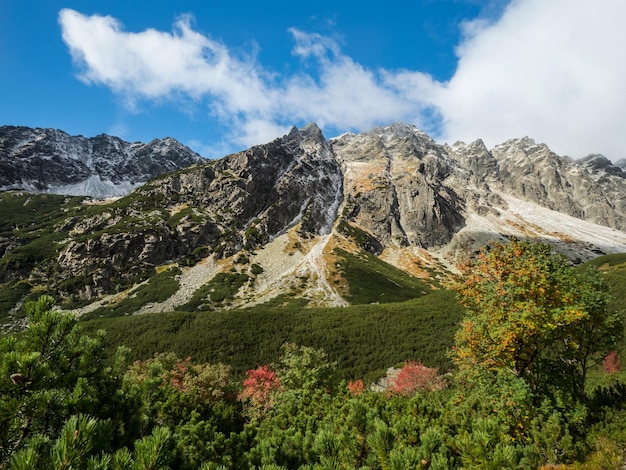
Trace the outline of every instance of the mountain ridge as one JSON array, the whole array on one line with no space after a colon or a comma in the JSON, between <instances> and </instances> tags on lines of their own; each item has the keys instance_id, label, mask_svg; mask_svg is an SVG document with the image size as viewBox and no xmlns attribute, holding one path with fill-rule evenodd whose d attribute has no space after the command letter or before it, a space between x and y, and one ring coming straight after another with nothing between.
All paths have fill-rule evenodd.
<instances>
[{"instance_id":1,"label":"mountain ridge","mask_svg":"<svg viewBox=\"0 0 626 470\"><path fill-rule=\"evenodd\" d=\"M171 137L155 139L147 143L129 143L117 137L103 134L94 137L72 136L60 130L14 126L1 126L0 131L0 190L25 190L45 193L71 195L86 195L99 198L116 197L126 195L150 179L166 172L186 167L204 159Z\"/></svg>"},{"instance_id":2,"label":"mountain ridge","mask_svg":"<svg viewBox=\"0 0 626 470\"><path fill-rule=\"evenodd\" d=\"M60 297L88 305L79 312L98 316L113 304L134 300L159 275L168 277L179 287L165 299L158 298L128 307L128 313L188 309L234 308L277 299L302 299L312 305L343 305L356 302L386 302L394 299L382 295L363 295L357 283L404 286L401 295L419 296L429 289L436 288L480 247L495 239L528 238L549 242L576 264L605 253L626 252L625 211L626 173L602 157L591 156L578 162L555 154L545 145L528 138L512 139L489 151L482 141L441 146L414 126L398 123L364 132L326 139L314 123L272 141L217 160L208 160L156 177L115 202L64 202L56 220L45 227L54 243L50 256L28 264L23 255L38 234L6 229L0 236L0 289L26 283L34 290L44 288ZM28 207L26 195L18 202Z\"/></svg>"}]
</instances>

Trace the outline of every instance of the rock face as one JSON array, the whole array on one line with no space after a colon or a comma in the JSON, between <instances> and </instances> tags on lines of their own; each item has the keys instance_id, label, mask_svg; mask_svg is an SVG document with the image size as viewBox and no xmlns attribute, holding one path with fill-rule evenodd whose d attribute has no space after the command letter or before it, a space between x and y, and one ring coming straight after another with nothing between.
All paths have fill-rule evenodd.
<instances>
[{"instance_id":1,"label":"rock face","mask_svg":"<svg viewBox=\"0 0 626 470\"><path fill-rule=\"evenodd\" d=\"M201 157L172 138L154 140L147 144L126 142L116 137L105 135L89 138L69 135L59 130L47 129L33 129L25 127L2 126L0 130L0 190L24 190L57 194L86 195L100 198L125 195L150 179L163 173L186 167L202 161Z\"/></svg>"},{"instance_id":2,"label":"rock face","mask_svg":"<svg viewBox=\"0 0 626 470\"><path fill-rule=\"evenodd\" d=\"M395 124L386 128L378 128L360 135L347 134L332 141L332 148L344 171L344 189L345 205L343 214L346 219L374 235L383 247L391 244L402 246L413 245L427 247L445 244L464 225L463 203L455 192L446 182L453 170L445 150L426 135L411 126Z\"/></svg>"},{"instance_id":3,"label":"rock face","mask_svg":"<svg viewBox=\"0 0 626 470\"><path fill-rule=\"evenodd\" d=\"M513 139L497 146L489 153L480 140L468 145L459 143L447 148L450 157L470 173L470 181L477 186L482 186L529 201L550 209L582 219L621 230L626 229L626 172L601 155L592 155L579 161L574 161L557 155L544 144L537 144L531 139L526 137L521 139Z\"/></svg>"}]
</instances>

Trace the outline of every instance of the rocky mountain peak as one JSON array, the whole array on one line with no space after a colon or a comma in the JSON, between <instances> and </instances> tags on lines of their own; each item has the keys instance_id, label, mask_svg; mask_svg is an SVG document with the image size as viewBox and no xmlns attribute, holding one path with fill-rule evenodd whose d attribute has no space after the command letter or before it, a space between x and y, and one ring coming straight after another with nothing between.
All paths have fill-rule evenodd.
<instances>
[{"instance_id":1,"label":"rocky mountain peak","mask_svg":"<svg viewBox=\"0 0 626 470\"><path fill-rule=\"evenodd\" d=\"M447 155L434 141L412 126L397 123L387 127L380 127L359 135L347 134L331 140L332 150L342 167L344 175L344 213L347 220L373 235L381 247L386 245L405 246L431 246L447 242L455 231L464 223L456 193L441 183L451 171Z\"/></svg>"},{"instance_id":2,"label":"rocky mountain peak","mask_svg":"<svg viewBox=\"0 0 626 470\"><path fill-rule=\"evenodd\" d=\"M325 138L321 130L316 123L310 123L305 126L299 130L300 135L302 136L305 141L309 141L318 144L325 142Z\"/></svg>"},{"instance_id":3,"label":"rocky mountain peak","mask_svg":"<svg viewBox=\"0 0 626 470\"><path fill-rule=\"evenodd\" d=\"M320 128L314 123L310 123L299 129L294 126L287 135L282 138L283 145L293 145L298 146L304 149L309 153L314 154L318 153L324 147L328 148L328 144Z\"/></svg>"},{"instance_id":4,"label":"rocky mountain peak","mask_svg":"<svg viewBox=\"0 0 626 470\"><path fill-rule=\"evenodd\" d=\"M538 144L531 138L525 137L518 139L512 139L495 146L489 153L480 144L475 147L458 144L448 147L449 154L462 167L470 171L474 184L487 184L490 190L508 194L572 216L619 229L626 227L626 205L618 194L623 194L626 189L622 170L614 165L603 156L593 155L579 161L557 155L546 144Z\"/></svg>"},{"instance_id":5,"label":"rocky mountain peak","mask_svg":"<svg viewBox=\"0 0 626 470\"><path fill-rule=\"evenodd\" d=\"M2 126L0 130L0 190L16 189L67 195L86 195L102 198L125 195L150 179L160 174L185 167L203 161L202 157L172 138L155 139L146 144L125 142L120 138L103 134L90 138L70 135L62 131L51 129L33 129L24 127Z\"/></svg>"},{"instance_id":6,"label":"rocky mountain peak","mask_svg":"<svg viewBox=\"0 0 626 470\"><path fill-rule=\"evenodd\" d=\"M489 181L496 181L499 177L499 166L497 161L481 139L479 139L469 144L461 142L457 142L451 146L444 146L444 148L453 160L461 167L469 171L469 179L472 185L479 187L485 184Z\"/></svg>"},{"instance_id":7,"label":"rocky mountain peak","mask_svg":"<svg viewBox=\"0 0 626 470\"><path fill-rule=\"evenodd\" d=\"M622 178L626 178L626 173L619 165L615 165L607 158L599 154L592 154L585 157L579 161L580 165L588 170L592 174L596 175L600 173L604 174L613 175Z\"/></svg>"},{"instance_id":8,"label":"rocky mountain peak","mask_svg":"<svg viewBox=\"0 0 626 470\"><path fill-rule=\"evenodd\" d=\"M451 145L443 145L447 150L451 150L455 152L470 154L471 153L475 153L480 154L489 153L489 151L482 139L478 139L468 144L462 141L458 141Z\"/></svg>"},{"instance_id":9,"label":"rocky mountain peak","mask_svg":"<svg viewBox=\"0 0 626 470\"><path fill-rule=\"evenodd\" d=\"M532 150L536 151L541 148L546 149L548 147L544 144L537 144L535 140L527 136L523 136L525 137L508 139L508 140L500 144L495 146L494 150L498 149L502 152L508 151L509 152L516 150L523 152L528 153Z\"/></svg>"}]
</instances>

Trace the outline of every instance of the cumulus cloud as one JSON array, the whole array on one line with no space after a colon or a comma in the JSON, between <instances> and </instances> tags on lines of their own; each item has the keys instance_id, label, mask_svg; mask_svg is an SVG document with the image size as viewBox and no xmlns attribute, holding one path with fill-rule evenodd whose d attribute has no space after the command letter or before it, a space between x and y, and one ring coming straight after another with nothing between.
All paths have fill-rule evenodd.
<instances>
[{"instance_id":1,"label":"cumulus cloud","mask_svg":"<svg viewBox=\"0 0 626 470\"><path fill-rule=\"evenodd\" d=\"M224 44L194 31L187 16L176 21L171 32L153 31L127 32L118 20L103 15L86 16L67 8L58 14L63 37L79 70L79 78L87 83L103 85L124 97L131 107L136 100L179 99L181 95L207 104L214 116L231 129L230 138L240 144L251 145L273 139L298 122L314 121L324 128L339 131L358 131L394 121L406 121L418 125L442 141L483 139L491 146L513 137L530 136L551 146L556 152L578 157L596 151L615 159L625 157L620 132L626 123L626 96L621 89L626 80L626 64L622 50L626 33L620 21L626 16L626 4L621 0L512 0L498 21L490 22L482 18L459 25L465 35L457 49L458 61L456 73L447 82L438 82L421 71L370 69L346 56L332 38L295 29L289 30L294 42L292 53L302 64L300 71L290 76L278 76L258 63L254 56L238 57Z\"/></svg>"},{"instance_id":2,"label":"cumulus cloud","mask_svg":"<svg viewBox=\"0 0 626 470\"><path fill-rule=\"evenodd\" d=\"M233 57L226 46L191 30L190 17L183 17L176 22L172 34L151 29L138 33L125 32L121 23L110 16L86 16L69 9L63 9L59 15L63 39L70 49L73 59L81 69L80 78L85 82L103 84L131 100L136 97L151 98L164 98L176 93L184 93L196 98L208 94L215 96L232 112L258 112L266 109L271 98L260 75L262 72L253 61L241 61Z\"/></svg>"},{"instance_id":3,"label":"cumulus cloud","mask_svg":"<svg viewBox=\"0 0 626 470\"><path fill-rule=\"evenodd\" d=\"M73 59L80 69L79 78L84 82L104 85L124 97L127 104L132 108L139 99L175 99L182 94L196 100L210 97L210 109L218 118L227 121L237 120L239 115L245 115L252 132L250 136L236 136L249 145L248 139L258 138L258 126L252 123L272 114L272 96L275 92L267 87L263 76L264 72L252 59L240 60L233 56L224 44L210 39L192 30L189 17L183 17L176 22L171 33L162 32L151 29L138 33L125 32L121 23L112 17L96 15L86 16L69 9L63 9L59 15L63 39L68 46Z\"/></svg>"},{"instance_id":4,"label":"cumulus cloud","mask_svg":"<svg viewBox=\"0 0 626 470\"><path fill-rule=\"evenodd\" d=\"M511 3L497 23L480 27L458 47L459 61L457 71L451 80L443 85L436 97L436 104L443 118L442 138L468 140L483 138L490 146L512 137L528 135L547 144L557 152L577 157L594 152L601 152L614 159L626 157L621 135L626 125L626 94L622 91L626 78L626 64L623 46L626 42L626 29L622 26L626 14L626 3L620 0L519 0Z\"/></svg>"},{"instance_id":5,"label":"cumulus cloud","mask_svg":"<svg viewBox=\"0 0 626 470\"><path fill-rule=\"evenodd\" d=\"M301 74L288 80L281 93L282 109L295 118L302 120L313 118L321 127L328 126L345 130L366 129L382 122L387 123L396 120L402 120L413 114L413 119L419 119L419 113L414 113L420 106L419 92L410 97L397 87L391 75L383 70L369 70L341 53L337 44L327 38L291 29L296 44L293 49L293 53L304 58L314 58L319 67L316 80L310 75ZM421 78L426 76L417 73ZM431 81L425 77L426 83Z\"/></svg>"}]
</instances>

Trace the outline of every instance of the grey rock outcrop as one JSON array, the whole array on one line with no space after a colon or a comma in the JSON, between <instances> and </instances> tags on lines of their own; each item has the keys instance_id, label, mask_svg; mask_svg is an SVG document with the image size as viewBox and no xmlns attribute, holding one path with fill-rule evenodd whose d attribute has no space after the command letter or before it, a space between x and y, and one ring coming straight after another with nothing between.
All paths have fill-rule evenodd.
<instances>
[{"instance_id":1,"label":"grey rock outcrop","mask_svg":"<svg viewBox=\"0 0 626 470\"><path fill-rule=\"evenodd\" d=\"M346 219L375 236L382 245L406 246L411 245L427 247L445 244L464 223L463 202L451 187L446 184L446 180L453 170L444 150L429 137L414 127L403 124L395 124L388 127L380 128L358 135L348 134L332 140L332 148L344 171L344 194L345 200L343 214Z\"/></svg>"},{"instance_id":2,"label":"grey rock outcrop","mask_svg":"<svg viewBox=\"0 0 626 470\"><path fill-rule=\"evenodd\" d=\"M487 148L482 140L479 139L468 145L458 142L451 146L444 144L444 148L460 167L468 171L468 178L467 182L477 187L483 187L491 183L498 181L500 177L498 162Z\"/></svg>"},{"instance_id":3,"label":"grey rock outcrop","mask_svg":"<svg viewBox=\"0 0 626 470\"><path fill-rule=\"evenodd\" d=\"M620 230L626 229L626 172L601 155L593 155L578 161L559 156L553 152L544 144L538 144L526 137L519 139L512 139L487 151L479 141L468 145L457 143L447 148L451 158L471 174L471 182L478 186L514 196L562 213Z\"/></svg>"}]
</instances>

